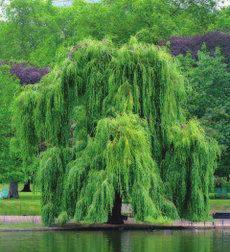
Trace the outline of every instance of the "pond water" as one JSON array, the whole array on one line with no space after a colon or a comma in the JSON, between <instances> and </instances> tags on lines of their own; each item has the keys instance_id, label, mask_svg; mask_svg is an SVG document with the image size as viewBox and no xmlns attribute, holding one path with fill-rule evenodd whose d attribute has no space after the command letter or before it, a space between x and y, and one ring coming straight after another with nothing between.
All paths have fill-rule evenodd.
<instances>
[{"instance_id":1,"label":"pond water","mask_svg":"<svg viewBox=\"0 0 230 252\"><path fill-rule=\"evenodd\" d=\"M29 251L34 252L102 252L183 252L226 252L230 251L230 230L222 230L220 231L154 231L150 232L138 231L131 231L117 232L113 231L109 232L18 232L0 233L0 252L25 252Z\"/></svg>"}]
</instances>

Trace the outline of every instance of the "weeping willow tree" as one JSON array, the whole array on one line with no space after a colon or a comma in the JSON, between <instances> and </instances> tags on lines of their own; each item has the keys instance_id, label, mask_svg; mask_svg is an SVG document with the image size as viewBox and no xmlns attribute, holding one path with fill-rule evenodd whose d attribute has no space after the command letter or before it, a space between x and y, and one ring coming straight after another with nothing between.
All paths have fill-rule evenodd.
<instances>
[{"instance_id":1,"label":"weeping willow tree","mask_svg":"<svg viewBox=\"0 0 230 252\"><path fill-rule=\"evenodd\" d=\"M206 137L198 122L194 119L187 122L182 108L185 97L184 83L175 63L167 53L153 46L141 44L134 40L120 48L116 48L108 41L90 41L80 43L63 65L58 67L37 86L27 87L17 100L18 111L16 112L18 125L17 137L21 140L21 149L25 158L35 155L40 158L39 176L42 190L42 214L45 224L52 224L59 215L65 211L70 218L89 223L122 223L121 210L122 201L132 203L135 219L142 221L153 221L160 218L176 219L180 217L196 220L207 219L209 213L208 192L211 185L218 149L216 143Z\"/></svg>"}]
</instances>

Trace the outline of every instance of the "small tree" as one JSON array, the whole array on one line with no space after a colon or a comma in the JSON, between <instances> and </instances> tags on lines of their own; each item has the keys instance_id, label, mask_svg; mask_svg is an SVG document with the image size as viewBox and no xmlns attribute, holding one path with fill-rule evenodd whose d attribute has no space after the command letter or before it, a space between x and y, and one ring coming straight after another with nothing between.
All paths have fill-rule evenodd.
<instances>
[{"instance_id":1,"label":"small tree","mask_svg":"<svg viewBox=\"0 0 230 252\"><path fill-rule=\"evenodd\" d=\"M1 148L0 155L0 174L1 172L0 179L1 183L10 182L9 194L8 197L19 198L18 191L18 187L17 182L22 178L21 163L20 156L12 151L12 148L14 144L14 131L12 126L13 104L14 97L18 94L20 85L18 81L11 76L10 77L9 67L5 66L0 66L0 150Z\"/></svg>"},{"instance_id":2,"label":"small tree","mask_svg":"<svg viewBox=\"0 0 230 252\"><path fill-rule=\"evenodd\" d=\"M29 81L34 80L34 82L39 81L43 73L43 69L29 68L22 64L8 64L10 65L3 64L0 68L0 130L0 144L1 148L0 161L0 169L1 173L0 180L1 183L6 183L10 182L9 193L9 198L18 198L18 182L26 182L23 191L30 191L30 185L28 182L33 179L33 175L37 167L37 160L35 156L26 156L25 158L19 148L20 145L17 138L15 137L15 133L17 125L15 119L18 116L14 116L15 106L15 100L16 96L20 93L21 88L20 84L24 85L28 84ZM18 77L20 78L20 83L17 78ZM40 74L41 76L37 75Z\"/></svg>"}]
</instances>

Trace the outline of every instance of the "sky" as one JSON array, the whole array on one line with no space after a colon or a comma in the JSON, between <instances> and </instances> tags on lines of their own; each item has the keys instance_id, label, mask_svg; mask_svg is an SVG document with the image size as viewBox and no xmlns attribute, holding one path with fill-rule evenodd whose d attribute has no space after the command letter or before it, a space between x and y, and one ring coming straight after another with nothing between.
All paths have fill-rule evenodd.
<instances>
[{"instance_id":1,"label":"sky","mask_svg":"<svg viewBox=\"0 0 230 252\"><path fill-rule=\"evenodd\" d=\"M53 0L54 5L59 6L70 6L72 4L72 0ZM219 0L218 3L219 6L222 7L230 5L230 0ZM101 0L87 0L90 2L98 2Z\"/></svg>"},{"instance_id":2,"label":"sky","mask_svg":"<svg viewBox=\"0 0 230 252\"><path fill-rule=\"evenodd\" d=\"M66 6L71 6L71 5L73 1L74 0L53 0L53 4L56 6L61 6L59 7ZM88 0L88 2L98 2L101 0Z\"/></svg>"},{"instance_id":3,"label":"sky","mask_svg":"<svg viewBox=\"0 0 230 252\"><path fill-rule=\"evenodd\" d=\"M72 2L72 0L54 0L53 3L55 6L61 6L59 7L67 6L71 6Z\"/></svg>"},{"instance_id":4,"label":"sky","mask_svg":"<svg viewBox=\"0 0 230 252\"><path fill-rule=\"evenodd\" d=\"M226 6L230 5L230 0L221 0L220 2L219 0L219 5L222 6Z\"/></svg>"}]
</instances>

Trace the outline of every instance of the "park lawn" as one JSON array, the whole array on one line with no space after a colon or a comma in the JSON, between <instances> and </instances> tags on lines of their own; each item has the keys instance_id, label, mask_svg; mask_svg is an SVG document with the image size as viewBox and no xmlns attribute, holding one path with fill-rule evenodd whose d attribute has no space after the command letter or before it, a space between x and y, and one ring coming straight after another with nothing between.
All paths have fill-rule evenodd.
<instances>
[{"instance_id":1,"label":"park lawn","mask_svg":"<svg viewBox=\"0 0 230 252\"><path fill-rule=\"evenodd\" d=\"M8 199L0 200L0 215L29 215L33 216L36 215L40 215L40 193L32 193L34 192L28 193L22 193L22 191L19 195L19 199Z\"/></svg>"},{"instance_id":2,"label":"park lawn","mask_svg":"<svg viewBox=\"0 0 230 252\"><path fill-rule=\"evenodd\" d=\"M210 200L210 207L212 211L212 212L221 211L230 211L230 199L214 199Z\"/></svg>"},{"instance_id":3,"label":"park lawn","mask_svg":"<svg viewBox=\"0 0 230 252\"><path fill-rule=\"evenodd\" d=\"M10 224L6 223L8 224L4 223L0 223L0 231L3 230L7 230L22 229L28 229L39 228L43 228L44 226L43 224L27 223Z\"/></svg>"},{"instance_id":4,"label":"park lawn","mask_svg":"<svg viewBox=\"0 0 230 252\"><path fill-rule=\"evenodd\" d=\"M25 193L21 192L19 193L20 197L19 199L8 199L0 200L0 215L32 215L32 216L41 214L40 207L40 194L39 192L35 193L31 192L32 193ZM212 212L221 211L230 211L230 199L211 199L210 202L210 208ZM1 184L0 186L0 191L1 189Z\"/></svg>"}]
</instances>

